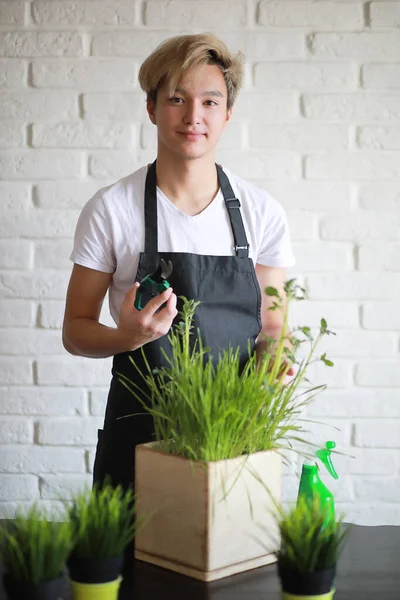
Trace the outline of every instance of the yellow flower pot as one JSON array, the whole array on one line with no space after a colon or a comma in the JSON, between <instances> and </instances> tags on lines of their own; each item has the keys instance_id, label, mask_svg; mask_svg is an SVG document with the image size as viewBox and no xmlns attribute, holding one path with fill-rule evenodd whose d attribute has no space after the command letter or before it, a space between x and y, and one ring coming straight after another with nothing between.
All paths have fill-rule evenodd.
<instances>
[{"instance_id":1,"label":"yellow flower pot","mask_svg":"<svg viewBox=\"0 0 400 600\"><path fill-rule=\"evenodd\" d=\"M71 580L72 594L72 600L118 600L118 595L119 589L122 579L121 575L116 580L105 583L86 583L76 582Z\"/></svg>"},{"instance_id":2,"label":"yellow flower pot","mask_svg":"<svg viewBox=\"0 0 400 600\"><path fill-rule=\"evenodd\" d=\"M335 589L334 589L329 592L325 594L319 595L297 595L284 592L282 592L282 600L330 600L334 599Z\"/></svg>"}]
</instances>

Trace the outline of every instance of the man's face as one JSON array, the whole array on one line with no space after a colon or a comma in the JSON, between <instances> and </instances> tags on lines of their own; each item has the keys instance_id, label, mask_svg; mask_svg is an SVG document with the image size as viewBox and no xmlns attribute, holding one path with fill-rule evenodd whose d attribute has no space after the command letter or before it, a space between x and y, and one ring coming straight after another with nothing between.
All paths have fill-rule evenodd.
<instances>
[{"instance_id":1,"label":"man's face","mask_svg":"<svg viewBox=\"0 0 400 600\"><path fill-rule=\"evenodd\" d=\"M214 150L223 130L231 115L231 109L227 110L227 88L220 68L216 65L206 65L200 75L193 77L186 75L179 82L176 90L172 95L168 95L165 85L158 90L156 106L150 101L146 104L150 119L158 128L158 143L159 151L168 151L182 159L191 160L203 157L208 154L214 154Z\"/></svg>"}]
</instances>

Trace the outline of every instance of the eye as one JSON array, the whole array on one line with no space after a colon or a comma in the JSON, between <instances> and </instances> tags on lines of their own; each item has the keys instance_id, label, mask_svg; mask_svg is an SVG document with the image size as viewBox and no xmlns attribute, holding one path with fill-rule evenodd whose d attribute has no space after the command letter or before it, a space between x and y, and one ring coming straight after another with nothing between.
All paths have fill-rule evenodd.
<instances>
[{"instance_id":1,"label":"eye","mask_svg":"<svg viewBox=\"0 0 400 600\"><path fill-rule=\"evenodd\" d=\"M169 101L173 103L178 104L184 101L183 100L183 99L179 97L174 96L174 97L169 98Z\"/></svg>"},{"instance_id":2,"label":"eye","mask_svg":"<svg viewBox=\"0 0 400 600\"><path fill-rule=\"evenodd\" d=\"M206 103L204 104L207 104L209 106L217 106L218 104L218 103L212 100L208 100L204 102Z\"/></svg>"}]
</instances>

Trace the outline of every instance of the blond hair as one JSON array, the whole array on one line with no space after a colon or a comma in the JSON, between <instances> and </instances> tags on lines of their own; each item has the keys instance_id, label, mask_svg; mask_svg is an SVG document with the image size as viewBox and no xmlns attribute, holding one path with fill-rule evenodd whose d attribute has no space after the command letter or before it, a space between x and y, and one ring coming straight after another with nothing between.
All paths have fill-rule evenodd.
<instances>
[{"instance_id":1,"label":"blond hair","mask_svg":"<svg viewBox=\"0 0 400 600\"><path fill-rule=\"evenodd\" d=\"M163 41L143 63L140 68L138 77L141 88L147 95L147 99L156 103L158 89L165 83L168 87L168 93L172 94L177 87L179 79L190 70L198 74L207 64L215 64L221 69L227 88L227 109L231 108L236 98L242 83L243 73L243 55L239 52L235 55L231 54L226 45L214 35L206 33L173 37Z\"/></svg>"}]
</instances>

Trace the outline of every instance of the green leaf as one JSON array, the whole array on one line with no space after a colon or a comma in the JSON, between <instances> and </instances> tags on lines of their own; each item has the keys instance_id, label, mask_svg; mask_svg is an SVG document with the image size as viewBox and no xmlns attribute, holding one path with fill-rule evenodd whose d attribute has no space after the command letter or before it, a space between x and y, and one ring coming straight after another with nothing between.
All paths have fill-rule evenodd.
<instances>
[{"instance_id":1,"label":"green leaf","mask_svg":"<svg viewBox=\"0 0 400 600\"><path fill-rule=\"evenodd\" d=\"M322 356L321 354L320 360L327 366L332 367L334 366L334 364L331 360L327 359L326 354L325 352Z\"/></svg>"},{"instance_id":2,"label":"green leaf","mask_svg":"<svg viewBox=\"0 0 400 600\"><path fill-rule=\"evenodd\" d=\"M265 288L265 292L267 296L273 296L278 298L280 297L277 289L271 286L267 286L269 287Z\"/></svg>"},{"instance_id":3,"label":"green leaf","mask_svg":"<svg viewBox=\"0 0 400 600\"><path fill-rule=\"evenodd\" d=\"M304 326L299 328L299 329L311 342L313 339L313 337L311 333L311 328L307 326Z\"/></svg>"},{"instance_id":4,"label":"green leaf","mask_svg":"<svg viewBox=\"0 0 400 600\"><path fill-rule=\"evenodd\" d=\"M274 311L281 308L279 304L278 303L274 301L271 306L268 307L268 310L273 311Z\"/></svg>"}]
</instances>

